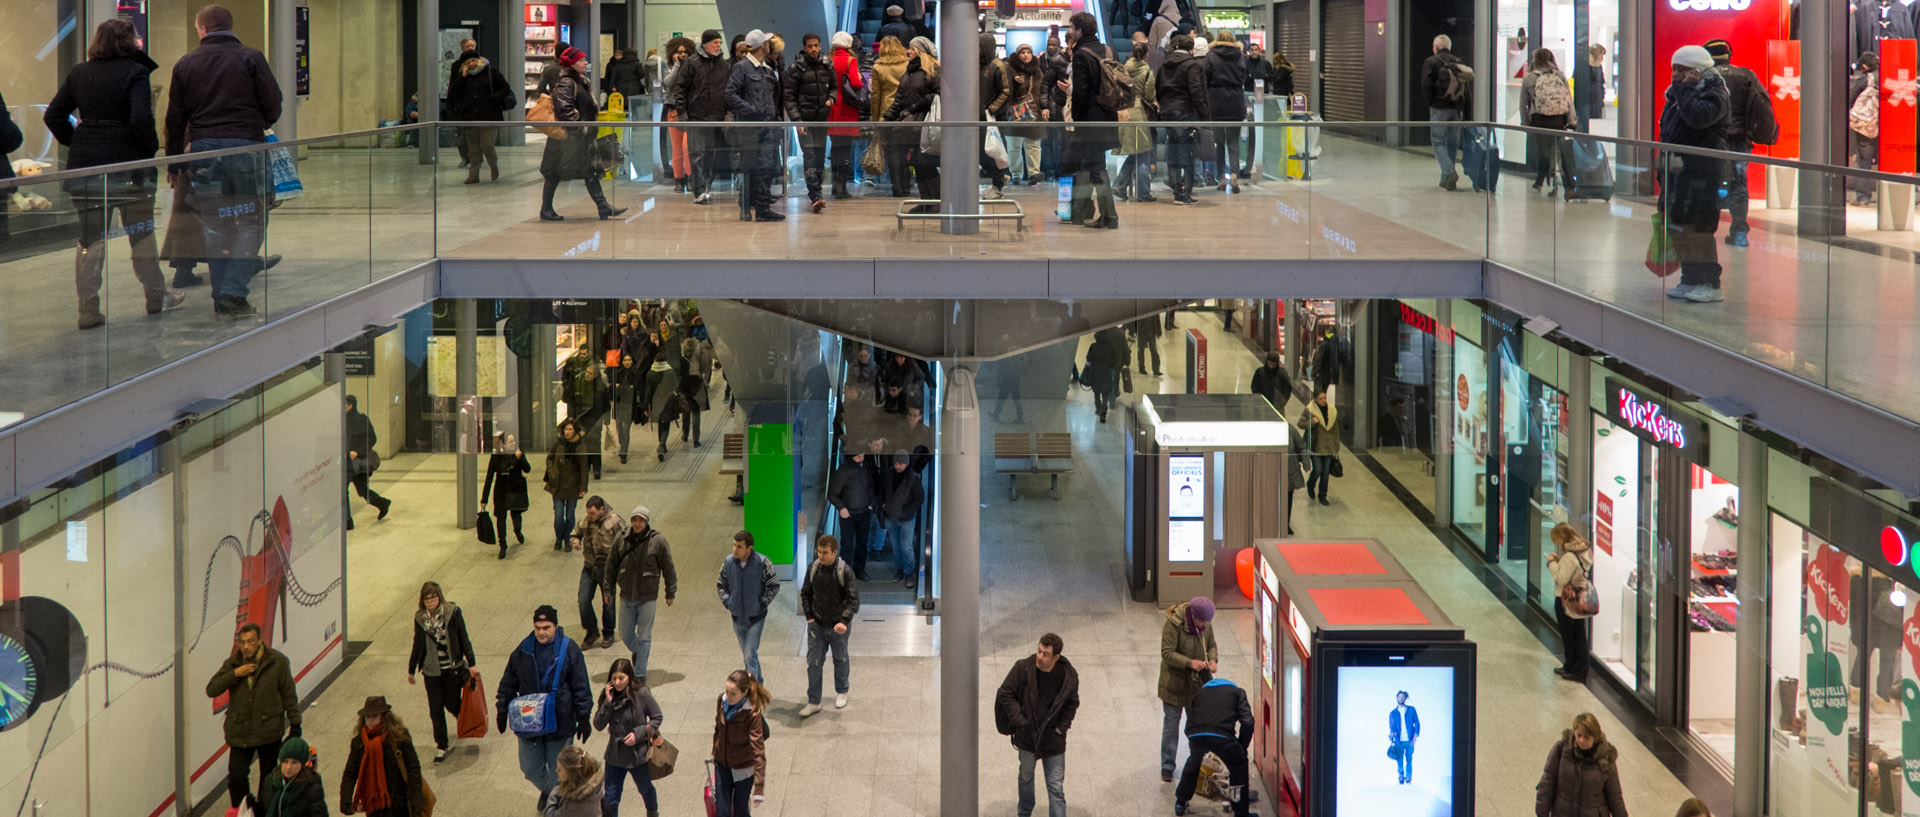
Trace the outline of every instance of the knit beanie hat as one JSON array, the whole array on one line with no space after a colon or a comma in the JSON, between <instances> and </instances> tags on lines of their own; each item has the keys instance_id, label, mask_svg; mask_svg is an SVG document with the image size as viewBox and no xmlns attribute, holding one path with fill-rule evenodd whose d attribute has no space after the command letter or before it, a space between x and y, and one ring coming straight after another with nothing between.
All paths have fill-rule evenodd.
<instances>
[{"instance_id":1,"label":"knit beanie hat","mask_svg":"<svg viewBox=\"0 0 1920 817\"><path fill-rule=\"evenodd\" d=\"M936 60L939 58L937 49L933 42L922 36L916 36L910 40L910 48L922 54L928 55Z\"/></svg>"},{"instance_id":2,"label":"knit beanie hat","mask_svg":"<svg viewBox=\"0 0 1920 817\"><path fill-rule=\"evenodd\" d=\"M295 759L304 764L310 757L309 745L303 738L293 737L283 742L277 760Z\"/></svg>"},{"instance_id":3,"label":"knit beanie hat","mask_svg":"<svg viewBox=\"0 0 1920 817\"><path fill-rule=\"evenodd\" d=\"M558 58L560 63L564 65L572 65L586 62L587 58L586 54L578 49L573 47L568 47L560 53Z\"/></svg>"},{"instance_id":4,"label":"knit beanie hat","mask_svg":"<svg viewBox=\"0 0 1920 817\"><path fill-rule=\"evenodd\" d=\"M701 34L700 45L703 47L710 42L724 39L723 33L716 29L708 29Z\"/></svg>"},{"instance_id":5,"label":"knit beanie hat","mask_svg":"<svg viewBox=\"0 0 1920 817\"><path fill-rule=\"evenodd\" d=\"M1216 611L1213 601L1209 597L1197 596L1191 599L1185 615L1186 621L1186 627L1190 633L1197 634L1203 629L1203 625L1213 619Z\"/></svg>"},{"instance_id":6,"label":"knit beanie hat","mask_svg":"<svg viewBox=\"0 0 1920 817\"><path fill-rule=\"evenodd\" d=\"M534 623L539 623L544 622L557 624L557 610L551 605L542 604L534 612L533 619Z\"/></svg>"},{"instance_id":7,"label":"knit beanie hat","mask_svg":"<svg viewBox=\"0 0 1920 817\"><path fill-rule=\"evenodd\" d=\"M853 46L853 39L851 34L843 31L833 33L830 42L831 47L838 49L851 49Z\"/></svg>"},{"instance_id":8,"label":"knit beanie hat","mask_svg":"<svg viewBox=\"0 0 1920 817\"><path fill-rule=\"evenodd\" d=\"M1713 68L1713 58L1706 48L1698 45L1686 45L1676 50L1671 61L1671 65L1693 68L1704 71Z\"/></svg>"},{"instance_id":9,"label":"knit beanie hat","mask_svg":"<svg viewBox=\"0 0 1920 817\"><path fill-rule=\"evenodd\" d=\"M1731 45L1726 39L1716 38L1705 42L1704 47L1716 64L1723 65L1730 63L1731 51Z\"/></svg>"}]
</instances>

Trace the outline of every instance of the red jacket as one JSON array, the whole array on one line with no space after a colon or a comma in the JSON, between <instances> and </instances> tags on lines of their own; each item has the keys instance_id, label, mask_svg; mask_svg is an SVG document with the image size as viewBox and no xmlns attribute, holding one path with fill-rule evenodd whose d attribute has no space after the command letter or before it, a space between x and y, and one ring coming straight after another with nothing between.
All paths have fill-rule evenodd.
<instances>
[{"instance_id":1,"label":"red jacket","mask_svg":"<svg viewBox=\"0 0 1920 817\"><path fill-rule=\"evenodd\" d=\"M866 120L865 116L839 98L839 89L843 82L854 88L865 88L865 82L860 72L857 57L846 49L835 48L832 56L835 78L835 98L830 111L829 122L858 122ZM836 128L829 128L828 135L836 137L858 137L859 127Z\"/></svg>"}]
</instances>

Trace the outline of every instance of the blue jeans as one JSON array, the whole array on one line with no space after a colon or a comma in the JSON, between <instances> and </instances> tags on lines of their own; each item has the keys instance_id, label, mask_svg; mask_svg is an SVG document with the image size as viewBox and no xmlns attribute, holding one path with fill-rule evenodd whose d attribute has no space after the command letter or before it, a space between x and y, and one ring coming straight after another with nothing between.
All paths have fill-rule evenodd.
<instances>
[{"instance_id":1,"label":"blue jeans","mask_svg":"<svg viewBox=\"0 0 1920 817\"><path fill-rule=\"evenodd\" d=\"M1401 782L1410 782L1412 771L1412 757L1414 753L1414 741L1398 741L1393 744L1399 748L1398 771Z\"/></svg>"},{"instance_id":2,"label":"blue jeans","mask_svg":"<svg viewBox=\"0 0 1920 817\"><path fill-rule=\"evenodd\" d=\"M1161 740L1161 769L1165 772L1171 772L1176 770L1177 747L1180 736L1180 727L1181 717L1184 711L1183 707L1177 707L1163 702L1163 726Z\"/></svg>"},{"instance_id":3,"label":"blue jeans","mask_svg":"<svg viewBox=\"0 0 1920 817\"><path fill-rule=\"evenodd\" d=\"M1311 468L1306 484L1307 493L1309 499L1317 498L1322 499L1326 498L1331 476L1331 464L1334 457L1330 455L1310 455L1309 459ZM1318 483L1317 494L1315 487Z\"/></svg>"},{"instance_id":4,"label":"blue jeans","mask_svg":"<svg viewBox=\"0 0 1920 817\"><path fill-rule=\"evenodd\" d=\"M1432 127L1430 131L1430 142L1443 177L1454 173L1456 155L1462 148L1462 127ZM1463 122L1463 112L1458 109L1430 108L1430 122Z\"/></svg>"},{"instance_id":5,"label":"blue jeans","mask_svg":"<svg viewBox=\"0 0 1920 817\"><path fill-rule=\"evenodd\" d=\"M719 768L715 770L714 801L717 817L750 817L751 795L754 783L753 768L738 770L745 775L744 779L736 779L731 769Z\"/></svg>"},{"instance_id":6,"label":"blue jeans","mask_svg":"<svg viewBox=\"0 0 1920 817\"><path fill-rule=\"evenodd\" d=\"M819 704L821 700L823 668L827 653L830 647L833 657L836 694L846 694L850 689L850 660L848 654L848 640L851 633L835 633L833 628L815 623L809 623L807 657L808 688L807 699L809 704Z\"/></svg>"},{"instance_id":7,"label":"blue jeans","mask_svg":"<svg viewBox=\"0 0 1920 817\"><path fill-rule=\"evenodd\" d=\"M251 278L264 268L260 251L265 238L266 207L271 198L265 152L222 157L194 162L190 171L194 209L202 217L212 297L247 297ZM225 138L193 139L189 152L205 152L258 144L252 140Z\"/></svg>"},{"instance_id":8,"label":"blue jeans","mask_svg":"<svg viewBox=\"0 0 1920 817\"><path fill-rule=\"evenodd\" d=\"M1726 186L1725 206L1730 215L1730 233L1747 233L1750 228L1747 218L1750 206L1748 178L1747 174L1748 162L1733 162ZM1736 152L1751 153L1751 146L1744 150L1738 147L1732 147L1728 149Z\"/></svg>"},{"instance_id":9,"label":"blue jeans","mask_svg":"<svg viewBox=\"0 0 1920 817\"><path fill-rule=\"evenodd\" d=\"M657 601L636 602L622 600L619 620L620 638L631 652L636 677L644 682L647 676L651 645L651 633L656 615Z\"/></svg>"},{"instance_id":10,"label":"blue jeans","mask_svg":"<svg viewBox=\"0 0 1920 817\"><path fill-rule=\"evenodd\" d=\"M1064 780L1065 766L1064 753L1039 759L1031 752L1020 750L1019 755L1020 764L1018 782L1018 817L1031 817L1036 804L1034 790L1034 765L1037 758L1043 769L1049 804L1048 811L1049 817L1066 817L1067 811L1064 793Z\"/></svg>"},{"instance_id":11,"label":"blue jeans","mask_svg":"<svg viewBox=\"0 0 1920 817\"><path fill-rule=\"evenodd\" d=\"M648 812L655 812L658 808L656 788L651 780L649 770L646 766L630 769L607 765L605 769L603 802L608 814L617 815L622 797L625 777L631 775Z\"/></svg>"},{"instance_id":12,"label":"blue jeans","mask_svg":"<svg viewBox=\"0 0 1920 817\"><path fill-rule=\"evenodd\" d=\"M544 795L558 785L557 766L558 758L562 749L572 741L568 734L556 737L536 738L518 738L519 764L524 777Z\"/></svg>"},{"instance_id":13,"label":"blue jeans","mask_svg":"<svg viewBox=\"0 0 1920 817\"><path fill-rule=\"evenodd\" d=\"M579 498L563 499L556 497L553 501L554 520L553 524L557 542L567 542L571 532L577 526L577 519L576 515Z\"/></svg>"},{"instance_id":14,"label":"blue jeans","mask_svg":"<svg viewBox=\"0 0 1920 817\"><path fill-rule=\"evenodd\" d=\"M893 550L894 565L897 572L903 576L911 576L914 572L914 567L917 555L914 533L914 520L909 519L902 521L887 520L884 525L886 536L885 540Z\"/></svg>"},{"instance_id":15,"label":"blue jeans","mask_svg":"<svg viewBox=\"0 0 1920 817\"><path fill-rule=\"evenodd\" d=\"M743 619L737 616L733 617L733 628L742 652L744 669L758 681L764 680L757 654L765 621L765 613L752 619Z\"/></svg>"},{"instance_id":16,"label":"blue jeans","mask_svg":"<svg viewBox=\"0 0 1920 817\"><path fill-rule=\"evenodd\" d=\"M600 584L589 568L582 567L578 595L578 601L583 629L582 633L584 638L591 638L597 634L604 634L609 640L614 636L615 620L612 594L600 589ZM593 601L596 590L601 597L598 616L596 617Z\"/></svg>"}]
</instances>

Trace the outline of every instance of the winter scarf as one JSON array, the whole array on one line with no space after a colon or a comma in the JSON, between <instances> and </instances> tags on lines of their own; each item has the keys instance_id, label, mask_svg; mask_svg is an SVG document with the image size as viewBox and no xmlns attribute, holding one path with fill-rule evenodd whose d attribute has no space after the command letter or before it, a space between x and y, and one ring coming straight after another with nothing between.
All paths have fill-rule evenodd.
<instances>
[{"instance_id":1,"label":"winter scarf","mask_svg":"<svg viewBox=\"0 0 1920 817\"><path fill-rule=\"evenodd\" d=\"M385 765L386 753L384 742L386 735L384 726L377 732L369 732L363 725L361 732L364 748L362 762L354 792L353 799L361 811L372 813L387 809L390 804Z\"/></svg>"}]
</instances>

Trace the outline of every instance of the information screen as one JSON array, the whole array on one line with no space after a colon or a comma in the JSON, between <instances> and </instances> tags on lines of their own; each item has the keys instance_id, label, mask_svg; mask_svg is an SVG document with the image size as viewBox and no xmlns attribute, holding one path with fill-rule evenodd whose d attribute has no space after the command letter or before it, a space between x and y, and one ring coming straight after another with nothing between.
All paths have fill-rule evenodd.
<instances>
[{"instance_id":1,"label":"information screen","mask_svg":"<svg viewBox=\"0 0 1920 817\"><path fill-rule=\"evenodd\" d=\"M1337 678L1337 758L1336 801L1339 814L1411 814L1447 817L1453 815L1456 669L1449 666L1339 666Z\"/></svg>"},{"instance_id":2,"label":"information screen","mask_svg":"<svg viewBox=\"0 0 1920 817\"><path fill-rule=\"evenodd\" d=\"M1203 561L1205 557L1204 520L1171 520L1168 524L1168 562L1194 562Z\"/></svg>"},{"instance_id":3,"label":"information screen","mask_svg":"<svg viewBox=\"0 0 1920 817\"><path fill-rule=\"evenodd\" d=\"M1168 484L1169 488L1168 515L1170 519L1193 518L1203 518L1205 510L1205 457L1198 455L1175 455L1168 458Z\"/></svg>"}]
</instances>

